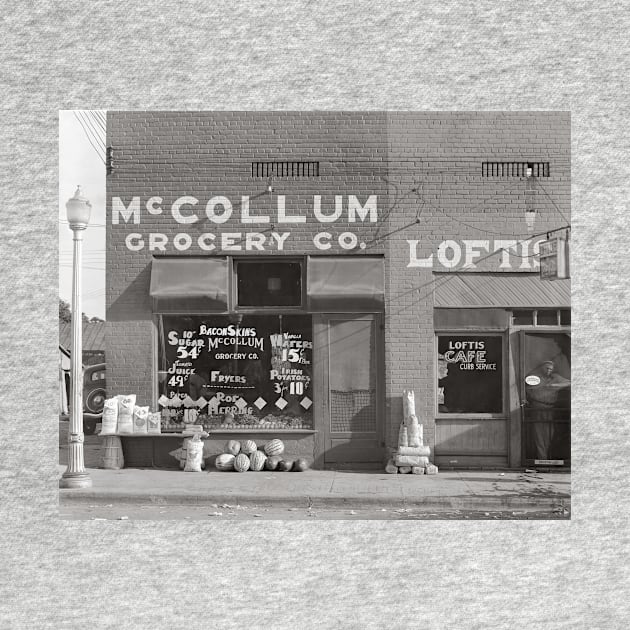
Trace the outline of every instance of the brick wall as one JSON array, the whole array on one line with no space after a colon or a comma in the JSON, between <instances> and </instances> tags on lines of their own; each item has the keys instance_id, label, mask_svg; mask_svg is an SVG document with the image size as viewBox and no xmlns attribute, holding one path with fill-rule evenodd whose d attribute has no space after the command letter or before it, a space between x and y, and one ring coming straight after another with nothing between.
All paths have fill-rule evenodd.
<instances>
[{"instance_id":1,"label":"brick wall","mask_svg":"<svg viewBox=\"0 0 630 630\"><path fill-rule=\"evenodd\" d=\"M422 259L435 254L441 241L468 239L526 239L524 216L527 204L537 207L536 233L567 224L570 210L570 118L565 112L474 113L342 112L109 112L107 145L113 147L113 172L107 177L107 330L108 386L110 393L137 392L139 404L153 404L153 328L149 293L150 267L149 233L167 237L166 253L177 255L384 254L386 258L385 370L388 444L394 444L402 411L401 392L408 387L415 390L418 415L425 424L425 435L433 444L434 382L433 284L441 281L443 267L410 267L410 239L417 240L416 255ZM526 192L525 178L482 178L482 161L549 161L551 177L539 179L540 185ZM268 180L252 177L251 162L262 161L319 161L320 169L318 178L273 178L273 194L266 193ZM201 234L243 233L254 231L265 235L265 251L222 251L218 240L216 250L204 251L197 242ZM362 204L369 195L378 195L379 223L348 222L347 196L355 195ZM119 197L127 206L135 196L140 198L140 223L112 223L112 197ZM232 217L224 223L212 223L205 214L206 202L219 194L233 203ZM335 223L319 223L313 216L313 197L319 195L326 214L334 210L335 196L343 195L344 213ZM198 222L179 225L169 211L174 201L186 194L199 200L197 206L183 206L182 215L197 214ZM268 215L271 223L242 225L241 196L249 196L251 215ZM278 224L277 214L278 195L284 195L288 215L306 216L306 223ZM343 250L336 240L343 232L355 233L366 249ZM331 249L323 251L314 246L313 235L322 231L331 234ZM144 248L130 252L124 240L134 232L144 240ZM191 247L181 251L175 248L173 238L182 232L191 236ZM150 197L160 197L161 214L149 214L144 205ZM273 244L271 232L290 233L281 252ZM478 270L499 271L496 256L479 264Z\"/></svg>"}]
</instances>

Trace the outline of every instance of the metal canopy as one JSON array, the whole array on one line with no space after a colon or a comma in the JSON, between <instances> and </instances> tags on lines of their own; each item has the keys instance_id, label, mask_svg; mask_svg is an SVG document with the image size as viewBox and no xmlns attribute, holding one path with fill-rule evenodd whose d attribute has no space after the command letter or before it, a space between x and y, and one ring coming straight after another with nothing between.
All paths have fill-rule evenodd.
<instances>
[{"instance_id":1,"label":"metal canopy","mask_svg":"<svg viewBox=\"0 0 630 630\"><path fill-rule=\"evenodd\" d=\"M227 258L191 258L187 257L175 258L153 258L151 273L150 294L153 298L153 310L157 313L168 313L225 312L228 306L228 269Z\"/></svg>"},{"instance_id":2,"label":"metal canopy","mask_svg":"<svg viewBox=\"0 0 630 630\"><path fill-rule=\"evenodd\" d=\"M307 271L307 309L311 312L382 312L384 308L384 262L382 258L361 256L353 257L313 257L308 258Z\"/></svg>"},{"instance_id":3,"label":"metal canopy","mask_svg":"<svg viewBox=\"0 0 630 630\"><path fill-rule=\"evenodd\" d=\"M559 280L552 282L541 280L539 274L517 273L498 273L492 274L465 272L466 273L435 274L436 284L434 295L434 307L441 308L499 307L508 308L570 308L571 301L570 290L570 280Z\"/></svg>"}]
</instances>

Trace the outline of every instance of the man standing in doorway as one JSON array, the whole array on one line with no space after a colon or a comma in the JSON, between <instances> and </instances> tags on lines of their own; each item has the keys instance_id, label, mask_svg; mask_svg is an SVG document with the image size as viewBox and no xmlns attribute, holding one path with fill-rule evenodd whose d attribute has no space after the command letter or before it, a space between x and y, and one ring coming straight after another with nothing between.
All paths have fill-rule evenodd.
<instances>
[{"instance_id":1,"label":"man standing in doorway","mask_svg":"<svg viewBox=\"0 0 630 630\"><path fill-rule=\"evenodd\" d=\"M535 452L535 459L550 459L550 448L554 435L554 409L557 408L559 395L561 390L570 387L571 381L555 373L555 363L550 360L544 362L526 377L526 390L527 402L532 411L532 422L531 426Z\"/></svg>"}]
</instances>

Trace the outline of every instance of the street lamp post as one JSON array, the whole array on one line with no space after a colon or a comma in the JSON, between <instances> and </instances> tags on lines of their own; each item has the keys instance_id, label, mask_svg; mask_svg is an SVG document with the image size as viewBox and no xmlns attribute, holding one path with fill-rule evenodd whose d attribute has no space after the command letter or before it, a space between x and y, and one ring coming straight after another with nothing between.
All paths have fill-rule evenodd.
<instances>
[{"instance_id":1,"label":"street lamp post","mask_svg":"<svg viewBox=\"0 0 630 630\"><path fill-rule=\"evenodd\" d=\"M73 266L72 299L71 394L70 418L68 440L68 465L59 482L60 488L84 488L92 486L92 481L84 466L83 399L82 346L81 274L81 261L83 232L87 227L90 219L91 203L81 195L80 187L77 187L73 197L66 202L67 217L70 228L73 232Z\"/></svg>"}]
</instances>

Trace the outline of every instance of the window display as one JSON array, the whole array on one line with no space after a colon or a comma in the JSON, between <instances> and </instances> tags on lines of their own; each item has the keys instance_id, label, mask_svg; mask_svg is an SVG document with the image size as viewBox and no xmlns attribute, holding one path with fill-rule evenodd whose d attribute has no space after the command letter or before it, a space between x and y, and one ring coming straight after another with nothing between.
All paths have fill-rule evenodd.
<instances>
[{"instance_id":1,"label":"window display","mask_svg":"<svg viewBox=\"0 0 630 630\"><path fill-rule=\"evenodd\" d=\"M292 429L312 429L312 317L308 315L239 315L198 316L164 315L159 317L159 393L167 430L176 430L190 420L207 428Z\"/></svg>"},{"instance_id":2,"label":"window display","mask_svg":"<svg viewBox=\"0 0 630 630\"><path fill-rule=\"evenodd\" d=\"M438 354L437 358L438 370L437 399L439 412L464 414L473 413L501 413L503 409L503 344L502 337L497 335L487 336L467 335L438 335Z\"/></svg>"}]
</instances>

